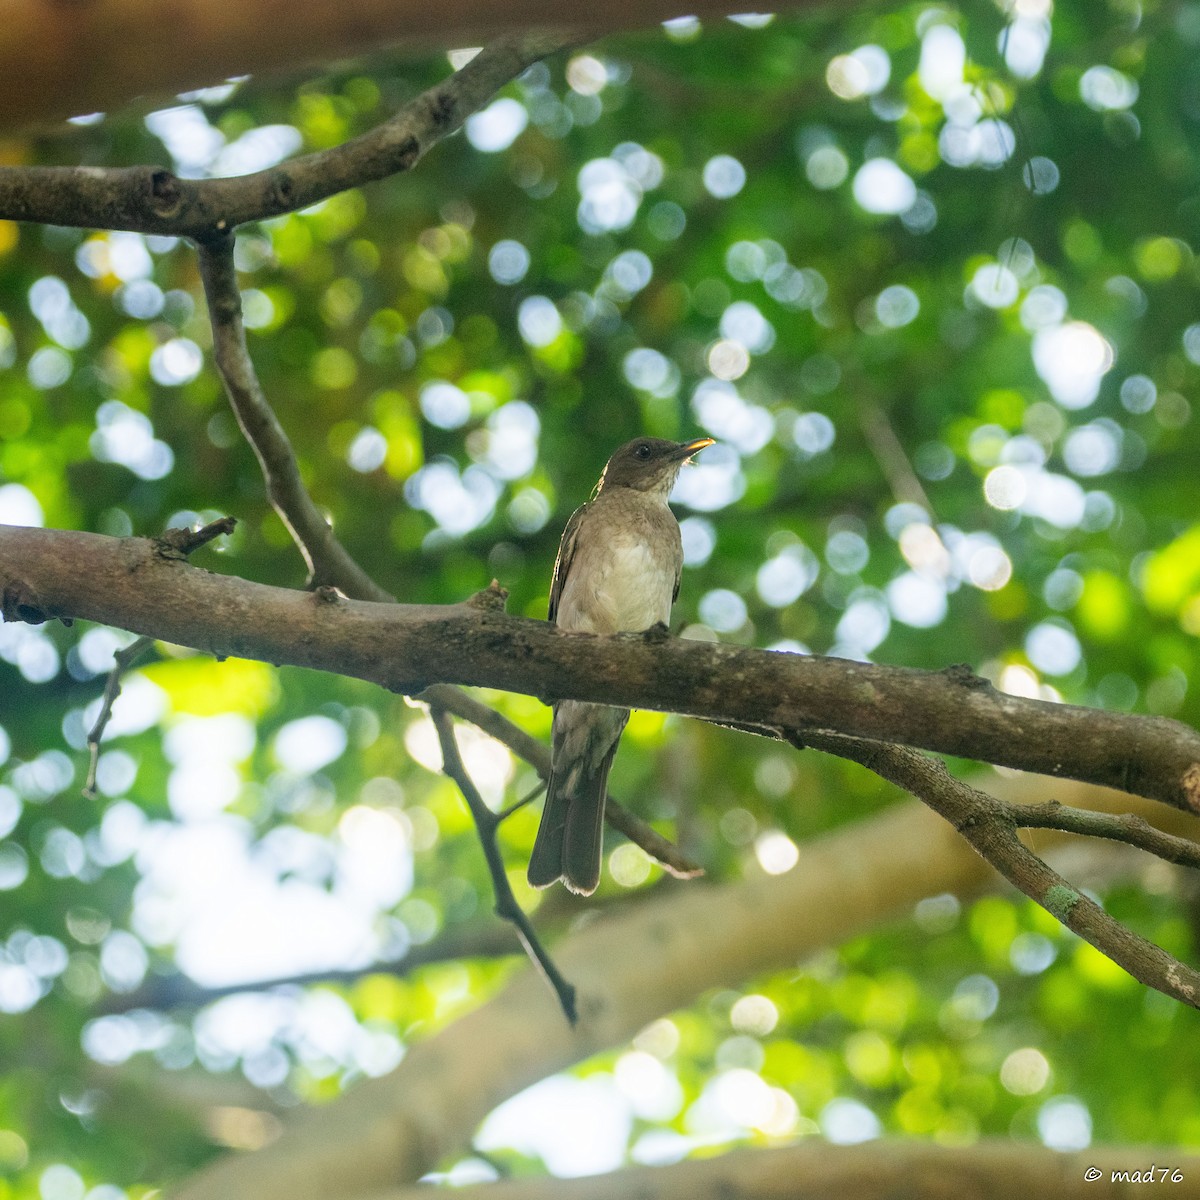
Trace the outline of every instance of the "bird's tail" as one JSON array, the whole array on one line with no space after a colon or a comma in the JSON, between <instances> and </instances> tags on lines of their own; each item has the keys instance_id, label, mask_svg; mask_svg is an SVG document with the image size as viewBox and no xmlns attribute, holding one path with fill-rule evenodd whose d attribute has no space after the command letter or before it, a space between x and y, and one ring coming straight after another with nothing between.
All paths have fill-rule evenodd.
<instances>
[{"instance_id":1,"label":"bird's tail","mask_svg":"<svg viewBox=\"0 0 1200 1200\"><path fill-rule=\"evenodd\" d=\"M608 775L618 742L629 715L627 710L568 701L556 705L552 741L552 768L545 805L527 875L530 885L543 889L561 878L570 891L589 896L597 887L601 872L603 827Z\"/></svg>"}]
</instances>

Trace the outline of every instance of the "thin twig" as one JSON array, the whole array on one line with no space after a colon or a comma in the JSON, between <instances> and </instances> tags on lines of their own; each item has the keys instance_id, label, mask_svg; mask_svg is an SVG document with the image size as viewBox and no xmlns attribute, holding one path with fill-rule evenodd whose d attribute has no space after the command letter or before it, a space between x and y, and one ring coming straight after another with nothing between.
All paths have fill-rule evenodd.
<instances>
[{"instance_id":1,"label":"thin twig","mask_svg":"<svg viewBox=\"0 0 1200 1200\"><path fill-rule=\"evenodd\" d=\"M350 597L389 604L395 599L369 577L340 542L305 487L289 439L261 389L246 342L233 257L233 237L229 236L200 243L198 251L214 336L214 355L241 429L258 457L270 500L307 562L310 588L335 587ZM574 1021L574 994L547 955L509 889L495 835L495 816L486 809L461 765L446 711L434 701L430 709L442 740L447 772L457 780L470 808L496 890L496 913L513 922L527 951L553 985L570 1020ZM496 722L479 713L494 728Z\"/></svg>"},{"instance_id":2,"label":"thin twig","mask_svg":"<svg viewBox=\"0 0 1200 1200\"><path fill-rule=\"evenodd\" d=\"M1008 814L1017 827L1052 829L1121 842L1137 847L1171 863L1200 869L1200 845L1189 839L1166 833L1156 828L1139 815L1131 813L1112 814L1074 808L1056 801L1037 805L1008 804Z\"/></svg>"},{"instance_id":3,"label":"thin twig","mask_svg":"<svg viewBox=\"0 0 1200 1200\"><path fill-rule=\"evenodd\" d=\"M538 784L524 795L497 813L498 819L502 822L521 809L526 807L540 796L545 790L546 785L544 781L539 780Z\"/></svg>"},{"instance_id":4,"label":"thin twig","mask_svg":"<svg viewBox=\"0 0 1200 1200\"><path fill-rule=\"evenodd\" d=\"M933 507L886 412L879 404L868 401L858 406L859 422L869 448L885 476L895 499L899 502L915 503L932 515Z\"/></svg>"},{"instance_id":5,"label":"thin twig","mask_svg":"<svg viewBox=\"0 0 1200 1200\"><path fill-rule=\"evenodd\" d=\"M107 677L100 710L94 723L87 736L87 745L89 752L89 765L82 793L88 799L96 799L96 779L101 739L112 715L114 705L122 690L121 681L123 675L138 658L155 643L152 637L139 637L128 646L114 652L114 664Z\"/></svg>"},{"instance_id":6,"label":"thin twig","mask_svg":"<svg viewBox=\"0 0 1200 1200\"><path fill-rule=\"evenodd\" d=\"M508 927L482 918L462 926L447 929L434 941L411 947L396 961L378 961L362 967L313 971L207 987L200 985L181 973L149 974L142 985L131 993L105 993L92 1008L93 1015L122 1013L143 1009L162 1011L196 1009L230 995L307 987L320 984L351 986L368 976L387 976L402 978L424 966L467 959L498 959L521 953L521 948Z\"/></svg>"},{"instance_id":7,"label":"thin twig","mask_svg":"<svg viewBox=\"0 0 1200 1200\"><path fill-rule=\"evenodd\" d=\"M623 835L627 840L636 845L654 860L669 874L675 878L685 880L704 876L704 868L686 855L678 845L656 831L650 824L634 814L609 795L605 807L605 819L608 825Z\"/></svg>"},{"instance_id":8,"label":"thin twig","mask_svg":"<svg viewBox=\"0 0 1200 1200\"><path fill-rule=\"evenodd\" d=\"M550 749L499 712L452 685L435 684L413 698L428 703L432 707L441 708L470 723L504 745L516 755L530 764L544 780L548 777L550 768Z\"/></svg>"},{"instance_id":9,"label":"thin twig","mask_svg":"<svg viewBox=\"0 0 1200 1200\"><path fill-rule=\"evenodd\" d=\"M1200 973L1123 925L1046 864L1018 838L1016 818L1009 805L952 777L941 761L906 747L812 730L799 731L795 738L786 729L783 735L799 744L856 761L924 802L951 823L987 862L1031 899L1139 981L1193 1007L1200 1008Z\"/></svg>"},{"instance_id":10,"label":"thin twig","mask_svg":"<svg viewBox=\"0 0 1200 1200\"><path fill-rule=\"evenodd\" d=\"M246 340L233 255L233 235L205 239L197 248L213 331L214 356L240 427L257 456L271 503L307 562L310 588L336 587L348 597L386 603L395 599L366 573L343 546L305 487L291 443L260 386ZM534 760L544 778L549 772L549 751L505 719L452 687L442 687L427 696L435 722L448 710L459 712L494 735L502 733L507 744L518 746L522 757ZM526 922L510 892L506 898L495 871L498 852L493 831L490 843L473 809L484 852L497 883L497 910L515 923L528 950L563 998L569 996L566 985ZM676 854L665 839L613 805L609 817L616 826L625 817L625 829L643 834L639 842L672 873L686 878L699 870ZM564 998L564 1011L574 1012ZM501 610L504 600L496 584Z\"/></svg>"},{"instance_id":11,"label":"thin twig","mask_svg":"<svg viewBox=\"0 0 1200 1200\"><path fill-rule=\"evenodd\" d=\"M114 705L122 690L121 680L125 672L152 646L155 639L151 637L139 637L128 646L114 652L114 664L107 677L100 710L87 738L89 765L82 792L89 800L96 797L96 775L102 736L111 719ZM224 516L196 529L185 527L167 529L156 541L161 556L184 560L194 551L221 536L230 535L236 526L236 517Z\"/></svg>"},{"instance_id":12,"label":"thin twig","mask_svg":"<svg viewBox=\"0 0 1200 1200\"><path fill-rule=\"evenodd\" d=\"M531 960L535 962L554 991L569 1022L574 1026L578 1018L574 988L560 973L541 943L527 916L517 902L510 886L497 840L499 818L487 806L467 772L458 748L450 715L444 709L434 708L431 713L442 750L444 771L460 788L476 826L492 880L495 896L495 911L499 917L513 924Z\"/></svg>"}]
</instances>

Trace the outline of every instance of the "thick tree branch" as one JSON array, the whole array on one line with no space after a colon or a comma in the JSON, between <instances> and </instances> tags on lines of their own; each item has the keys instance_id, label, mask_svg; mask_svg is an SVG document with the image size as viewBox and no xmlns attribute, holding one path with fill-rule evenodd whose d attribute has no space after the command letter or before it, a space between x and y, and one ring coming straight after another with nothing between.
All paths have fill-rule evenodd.
<instances>
[{"instance_id":1,"label":"thick tree branch","mask_svg":"<svg viewBox=\"0 0 1200 1200\"><path fill-rule=\"evenodd\" d=\"M852 1146L833 1145L811 1137L792 1145L766 1149L748 1149L662 1166L628 1168L606 1174L572 1179L524 1177L454 1189L455 1200L610 1200L614 1197L635 1197L639 1200L692 1200L696 1197L735 1197L739 1200L839 1200L895 1200L899 1197L920 1197L926 1200L1025 1200L1029 1197L1052 1196L1057 1200L1118 1200L1140 1192L1129 1181L1132 1171L1152 1172L1148 1179L1174 1197L1200 1200L1200 1156L1181 1154L1177 1147L1105 1146L1067 1154L1027 1142L989 1140L957 1147L920 1141L880 1140ZM371 1193L369 1200L421 1200L429 1189L415 1186Z\"/></svg>"},{"instance_id":2,"label":"thick tree branch","mask_svg":"<svg viewBox=\"0 0 1200 1200\"><path fill-rule=\"evenodd\" d=\"M340 599L334 592L303 593L210 574L184 563L163 561L150 540L0 526L0 601L5 619L35 622L56 617L88 619L213 653L314 668L372 681L399 693L416 694L435 681L498 688L553 699L566 698L665 711L774 730L835 731L1118 788L1194 812L1200 809L1200 734L1173 720L1114 713L1008 696L961 669L932 672L673 639L652 641L635 634L607 638L563 633L545 622L508 616L488 603L445 606L375 604Z\"/></svg>"},{"instance_id":3,"label":"thick tree branch","mask_svg":"<svg viewBox=\"0 0 1200 1200\"><path fill-rule=\"evenodd\" d=\"M1117 921L1100 906L1068 883L1022 842L1017 834L1019 817L1013 807L951 776L943 763L905 747L823 734L806 736L802 744L856 761L923 801L950 822L975 849L1012 884L1139 981L1193 1007L1200 1008L1200 974ZM1034 813L1034 819L1047 816L1044 808ZM1085 813L1094 821L1103 814Z\"/></svg>"},{"instance_id":4,"label":"thick tree branch","mask_svg":"<svg viewBox=\"0 0 1200 1200\"><path fill-rule=\"evenodd\" d=\"M70 226L113 229L191 237L201 240L225 233L244 223L295 211L335 194L412 168L427 150L460 127L465 118L530 65L572 41L562 34L533 33L502 37L482 50L473 60L374 129L337 147L303 156L267 170L238 177L202 180L181 179L162 167L145 166L105 169L89 167L0 167L0 218Z\"/></svg>"},{"instance_id":5,"label":"thick tree branch","mask_svg":"<svg viewBox=\"0 0 1200 1200\"><path fill-rule=\"evenodd\" d=\"M42 0L5 0L5 20L0 29L0 129L9 130L79 114L115 109L143 94L168 98L181 91L222 82L229 77L314 67L402 43L409 51L478 44L502 34L563 23L564 13L590 36L619 29L634 29L686 13L715 17L740 10L738 3L720 0L610 0L602 5L565 7L559 0L455 0L435 6L416 0L292 0L250 0L235 5L226 0L91 0L83 4L47 4Z\"/></svg>"},{"instance_id":6,"label":"thick tree branch","mask_svg":"<svg viewBox=\"0 0 1200 1200\"><path fill-rule=\"evenodd\" d=\"M704 990L790 963L824 945L834 945L882 919L905 912L924 895L941 891L966 892L983 885L991 872L941 820L915 804L805 846L800 867L782 876L753 878L727 886L694 885L620 915L587 923L556 949L556 958L578 987L580 1020L576 1028L549 1018L552 1004L535 972L524 970L489 1002L411 1049L394 1073L357 1086L285 1132L277 1142L254 1153L220 1161L179 1190L172 1200L226 1200L251 1195L258 1200L325 1200L332 1195L348 1198L414 1180L466 1148L480 1120L503 1100L544 1077L629 1038L651 1020L688 1003Z\"/></svg>"},{"instance_id":7,"label":"thick tree branch","mask_svg":"<svg viewBox=\"0 0 1200 1200\"><path fill-rule=\"evenodd\" d=\"M675 890L620 913L602 915L578 929L556 949L556 957L578 987L581 1021L573 1031L564 1022L536 1019L552 1010L543 985L532 970L517 975L494 999L413 1048L391 1075L364 1083L288 1128L278 1142L255 1153L225 1160L202 1172L176 1193L173 1200L227 1200L232 1196L254 1196L256 1200L326 1200L331 1194L349 1199L410 1182L467 1148L478 1124L498 1103L538 1080L629 1038L653 1019L694 1002L699 994L802 961L807 955L909 914L916 901L945 891L967 899L994 885L996 874L945 821L915 801L804 844L797 867L781 876L754 875L727 885L700 884ZM1126 798L1082 785L1055 783L1055 794L1091 809L1128 805ZM1000 793L1031 790L1042 801L1052 785L1035 779L996 780ZM1185 825L1182 814L1164 813L1173 828Z\"/></svg>"}]
</instances>

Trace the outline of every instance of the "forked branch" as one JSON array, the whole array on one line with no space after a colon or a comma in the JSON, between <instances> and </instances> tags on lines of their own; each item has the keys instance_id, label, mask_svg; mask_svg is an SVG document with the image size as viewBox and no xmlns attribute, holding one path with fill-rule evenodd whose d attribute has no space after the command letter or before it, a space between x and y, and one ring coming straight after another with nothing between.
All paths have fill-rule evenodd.
<instances>
[{"instance_id":1,"label":"forked branch","mask_svg":"<svg viewBox=\"0 0 1200 1200\"><path fill-rule=\"evenodd\" d=\"M1129 841L1130 837L1116 838L1122 818L1098 813L1078 812L1076 818L1045 805L1032 810L1009 804L953 778L942 762L908 748L837 735L808 733L791 741L856 761L918 798L946 819L991 866L1029 897L1138 980L1194 1008L1200 1008L1200 974L1122 924L1045 863L1018 838L1020 825L1065 829ZM1166 849L1171 862L1195 856L1195 845L1185 857L1181 839L1153 831L1156 837L1136 828L1134 844L1155 851Z\"/></svg>"}]
</instances>

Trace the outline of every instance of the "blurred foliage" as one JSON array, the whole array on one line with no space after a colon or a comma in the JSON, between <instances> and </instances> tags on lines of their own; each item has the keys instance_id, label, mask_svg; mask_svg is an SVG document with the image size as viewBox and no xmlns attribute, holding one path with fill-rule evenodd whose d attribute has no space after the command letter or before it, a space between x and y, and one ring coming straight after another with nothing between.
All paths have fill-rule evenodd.
<instances>
[{"instance_id":1,"label":"blurred foliage","mask_svg":"<svg viewBox=\"0 0 1200 1200\"><path fill-rule=\"evenodd\" d=\"M558 533L616 445L637 433L718 437L680 491L688 560L676 621L685 634L934 668L964 660L1011 692L1198 721L1193 674L1200 605L1193 396L1199 376L1200 5L1023 0L1011 11L914 5L617 36L530 71L413 173L241 232L237 254L256 364L313 492L353 554L402 601L455 602L498 576L515 611L543 616ZM0 1198L118 1200L188 1170L223 1146L260 1143L289 1104L327 1098L491 993L515 964L468 959L343 985L232 995L199 1009L107 1013L125 994L183 969L205 986L403 958L408 949L489 925L489 884L468 821L421 710L354 681L203 658L169 645L129 678L100 760L98 801L81 798L86 736L118 636L78 626L0 628ZM626 1105L613 1160L667 1161L697 1146L823 1132L847 1141L879 1130L954 1142L1003 1133L1072 1148L1088 1138L1200 1144L1189 1080L1198 1072L1195 1014L1139 987L1032 906L1003 896L970 906L934 897L903 924L670 1016L583 1071ZM231 512L239 530L197 561L245 577L300 587L304 568L273 512L205 354L210 341L191 248L170 239L0 223L0 519L129 535ZM613 791L682 842L716 880L794 858L794 844L896 800L856 768L648 713L633 720L613 772ZM442 57L423 63L383 58L287 87L251 81L5 144L7 163L168 164L186 175L245 171L364 132L450 69ZM1178 954L1192 953L1193 900L1173 872L1156 869L1102 897L1116 914ZM478 734L460 729L466 761L493 804L530 792L534 773ZM615 847L601 900L651 889L661 876L638 852ZM537 814L524 810L504 825L503 844L523 903L540 903L522 881ZM527 697L487 698L536 736L548 736L549 711ZM517 1164L542 1148L499 1138Z\"/></svg>"}]
</instances>

